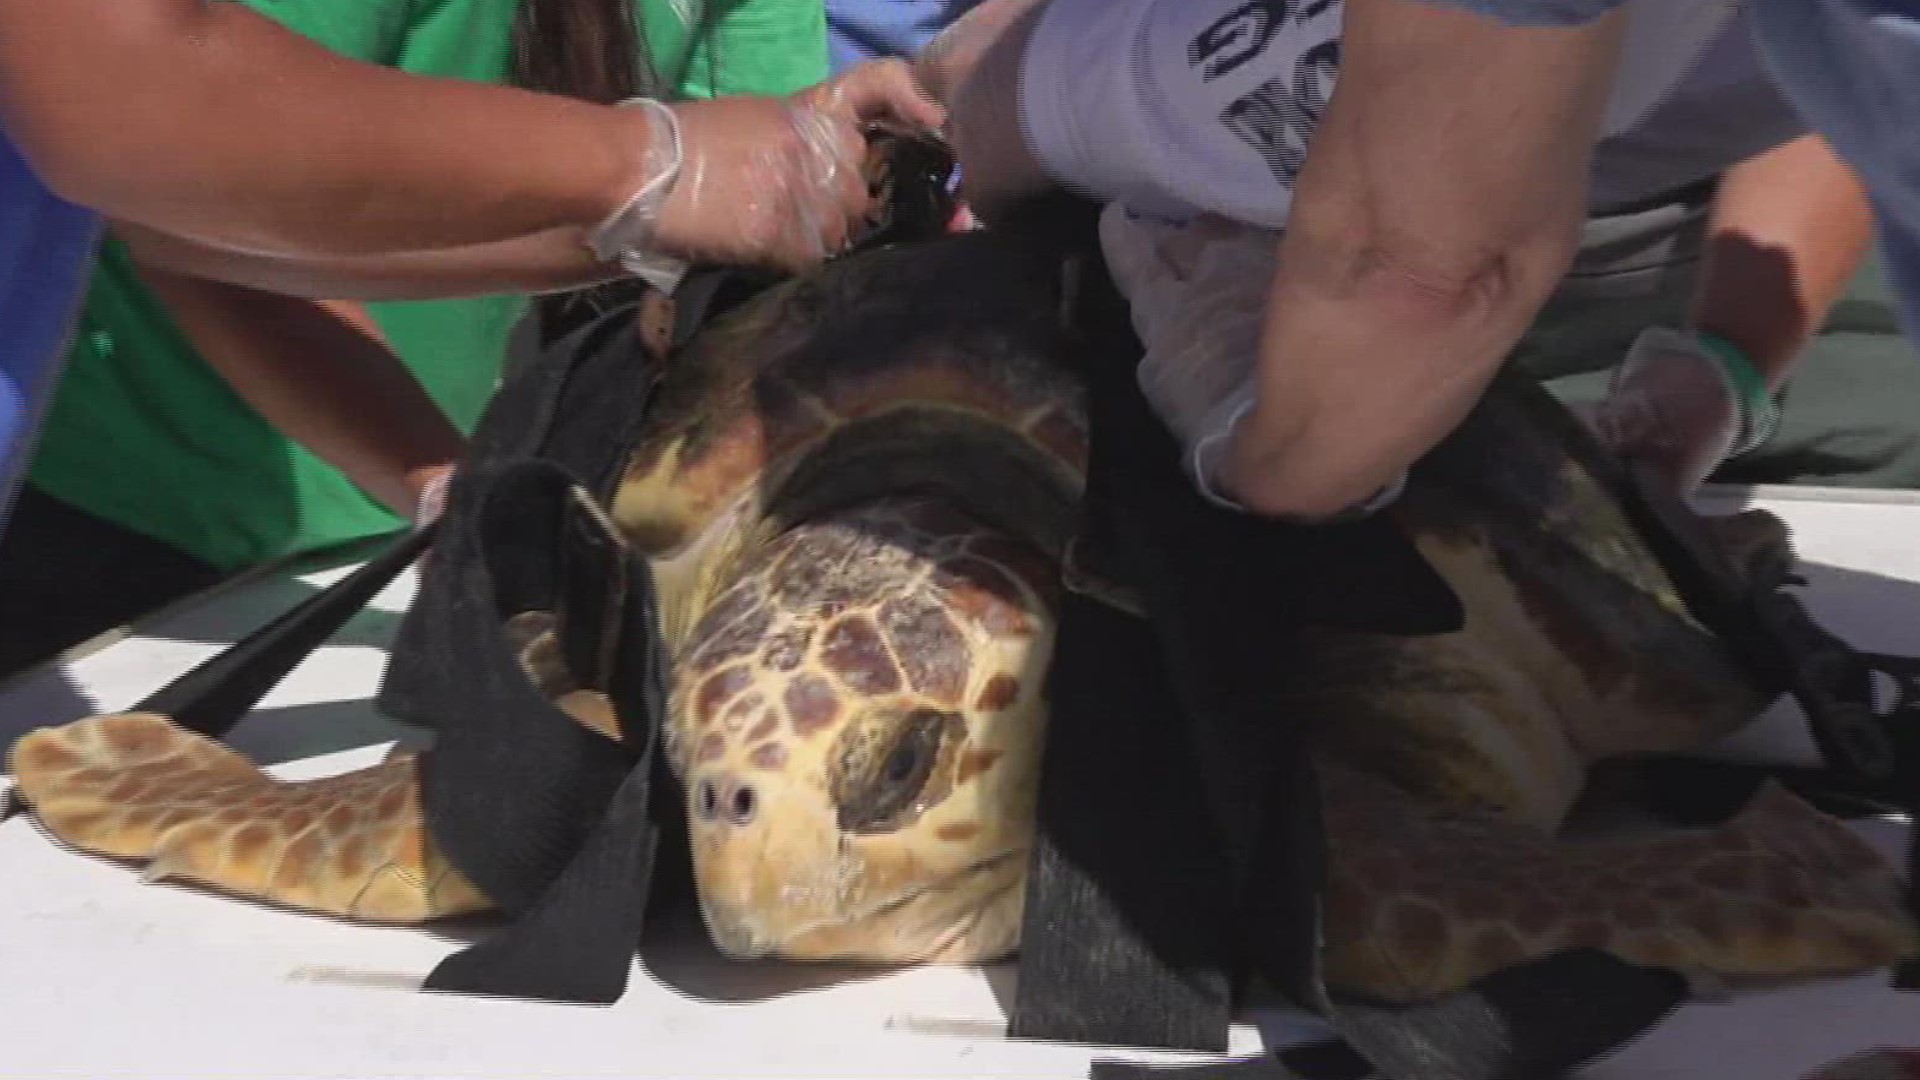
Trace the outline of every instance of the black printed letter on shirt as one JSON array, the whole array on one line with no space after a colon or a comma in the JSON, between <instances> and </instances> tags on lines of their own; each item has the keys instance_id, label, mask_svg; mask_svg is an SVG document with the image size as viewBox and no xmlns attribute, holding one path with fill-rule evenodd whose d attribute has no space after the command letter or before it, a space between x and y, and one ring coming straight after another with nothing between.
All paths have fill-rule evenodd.
<instances>
[{"instance_id":1,"label":"black printed letter on shirt","mask_svg":"<svg viewBox=\"0 0 1920 1080\"><path fill-rule=\"evenodd\" d=\"M1278 180L1291 190L1304 164L1309 142L1325 111L1342 55L1339 40L1329 40L1302 54L1291 77L1275 77L1231 104L1222 113L1220 122L1259 153Z\"/></svg>"},{"instance_id":2,"label":"black printed letter on shirt","mask_svg":"<svg viewBox=\"0 0 1920 1080\"><path fill-rule=\"evenodd\" d=\"M1188 52L1190 65L1204 64L1203 77L1209 82L1227 74L1261 53L1272 37L1284 25L1289 13L1289 0L1250 0L1250 2L1226 14L1202 31L1190 44Z\"/></svg>"}]
</instances>

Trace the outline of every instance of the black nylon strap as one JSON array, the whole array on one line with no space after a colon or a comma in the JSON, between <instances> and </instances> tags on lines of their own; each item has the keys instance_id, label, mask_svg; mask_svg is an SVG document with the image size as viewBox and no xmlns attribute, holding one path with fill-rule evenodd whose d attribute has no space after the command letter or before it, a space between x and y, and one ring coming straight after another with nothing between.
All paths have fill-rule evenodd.
<instances>
[{"instance_id":1,"label":"black nylon strap","mask_svg":"<svg viewBox=\"0 0 1920 1080\"><path fill-rule=\"evenodd\" d=\"M1403 1080L1545 1080L1563 1075L1614 1052L1666 1018L1690 996L1686 980L1677 973L1630 964L1599 950L1574 950L1504 969L1477 981L1468 989L1413 1008L1392 1008L1337 1001L1332 1018L1336 1029L1387 1077Z\"/></svg>"},{"instance_id":2,"label":"black nylon strap","mask_svg":"<svg viewBox=\"0 0 1920 1080\"><path fill-rule=\"evenodd\" d=\"M339 581L313 595L127 710L163 714L185 729L222 740L270 691L409 565L433 540L435 528L431 526L399 537L386 550Z\"/></svg>"},{"instance_id":3,"label":"black nylon strap","mask_svg":"<svg viewBox=\"0 0 1920 1080\"><path fill-rule=\"evenodd\" d=\"M185 673L126 711L164 714L185 729L216 739L224 739L258 702L411 563L432 542L435 526L402 535L378 556ZM10 788L0 800L0 823L27 809L16 788Z\"/></svg>"},{"instance_id":4,"label":"black nylon strap","mask_svg":"<svg viewBox=\"0 0 1920 1080\"><path fill-rule=\"evenodd\" d=\"M1795 580L1748 581L1729 564L1692 513L1647 466L1614 461L1601 451L1589 430L1563 415L1564 438L1591 473L1608 484L1676 586L1691 613L1736 650L1754 677L1797 699L1826 765L1826 769L1747 769L1715 763L1682 763L1665 765L1664 809L1682 816L1709 814L1711 801L1724 805L1771 775L1828 811L1843 814L1920 809L1920 659L1867 653L1853 648L1818 624L1788 588ZM1910 835L1907 859L1909 909L1920 919L1920 827ZM1896 968L1892 985L1899 990L1920 990L1920 957ZM1875 676L1892 681L1895 698L1884 711L1875 708ZM1687 791L1688 778L1699 781L1696 789Z\"/></svg>"},{"instance_id":5,"label":"black nylon strap","mask_svg":"<svg viewBox=\"0 0 1920 1080\"><path fill-rule=\"evenodd\" d=\"M1411 1080L1543 1080L1563 1076L1657 1024L1688 996L1685 979L1674 973L1633 966L1597 950L1576 950L1498 972L1477 981L1472 989L1414 1009L1382 1009L1348 1003L1335 1005L1335 1023L1349 1041L1314 1044L1254 1058L1211 1065L1176 1067L1096 1061L1089 1080L1365 1080L1376 1075Z\"/></svg>"},{"instance_id":6,"label":"black nylon strap","mask_svg":"<svg viewBox=\"0 0 1920 1080\"><path fill-rule=\"evenodd\" d=\"M1110 280L1090 272L1084 276L1089 353L1101 361L1086 368L1093 435L1083 546L1143 597L1173 709L1165 739L1193 747L1199 788L1229 870L1228 954L1213 957L1219 971L1259 975L1300 1005L1327 1018L1356 1052L1385 1076L1410 1080L1507 1080L1551 1075L1610 1051L1663 1017L1686 994L1683 980L1589 952L1552 957L1503 971L1458 994L1415 1008L1390 1008L1331 997L1319 967L1320 900L1325 854L1315 776L1303 744L1301 718L1275 714L1292 640L1307 625L1347 626L1408 635L1450 632L1460 627L1464 612L1449 588L1385 517L1310 529L1222 511L1201 499L1180 471L1178 450L1141 397L1126 359L1140 353ZM1099 1013L1134 1016L1127 989L1103 980L1098 964L1043 971L1047 992ZM1215 1031L1221 1017L1208 1001L1175 996L1178 1029ZM1106 1042L1137 1043L1176 1027L1175 1019L1110 1034ZM1115 677L1113 664L1104 673L1060 685L1051 700L1093 692L1092 679ZM1118 920L1074 931L1085 940L1135 932ZM1170 853L1140 844L1133 858L1152 865ZM1063 621L1059 645L1064 660L1077 646ZM1041 892L1040 927L1065 921L1046 912ZM1148 752L1168 762L1167 746L1148 743ZM1168 882L1161 887L1192 898L1193 891ZM1179 769L1163 767L1171 784L1180 782ZM1263 1067L1249 1062L1219 1076ZM1090 800L1077 813L1097 814Z\"/></svg>"},{"instance_id":7,"label":"black nylon strap","mask_svg":"<svg viewBox=\"0 0 1920 1080\"><path fill-rule=\"evenodd\" d=\"M472 709L459 727L447 727L422 764L423 797L432 833L452 862L516 920L502 934L450 956L430 975L428 989L608 1004L621 997L644 924L659 833L653 803L662 682L650 576L580 507L573 478L547 462L514 463L474 476L485 495L475 530L479 556L463 563L463 587L442 593L455 607L429 624L460 637L442 640L461 680L443 690L448 708L466 702ZM616 744L558 712L522 675L499 630L507 613L558 609L565 651L584 641L588 657L609 659L601 670L572 664L577 679L607 692L622 722L624 741ZM493 598L492 610L472 610L475 597ZM575 609L574 597L586 598L590 607Z\"/></svg>"},{"instance_id":8,"label":"black nylon strap","mask_svg":"<svg viewBox=\"0 0 1920 1080\"><path fill-rule=\"evenodd\" d=\"M1048 681L1050 712L1039 795L1037 841L1029 872L1016 997L1010 1011L1010 1037L1224 1053L1231 1018L1229 869L1215 840L1194 763L1170 721L1178 715L1147 625L1098 601L1068 592L1059 603L1057 642Z\"/></svg>"},{"instance_id":9,"label":"black nylon strap","mask_svg":"<svg viewBox=\"0 0 1920 1080\"><path fill-rule=\"evenodd\" d=\"M390 714L436 729L440 740L422 763L423 797L431 831L454 864L516 920L502 935L450 957L434 972L429 988L609 1004L622 994L654 892L679 884L652 871L659 849L681 824L673 781L655 750L664 713L666 672L649 567L579 505L574 484L603 506L610 503L651 401L659 370L642 341L636 297L610 306L558 335L522 335L544 349L531 363L518 364L483 418L450 493L437 565L402 625L379 701ZM626 736L618 746L585 729L545 701L522 675L500 630L506 618L533 609L559 611L563 652L575 679L608 691ZM722 268L696 268L675 298L674 349L733 306L775 281L768 275ZM896 188L904 200L918 189Z\"/></svg>"},{"instance_id":10,"label":"black nylon strap","mask_svg":"<svg viewBox=\"0 0 1920 1080\"><path fill-rule=\"evenodd\" d=\"M651 695L645 688L603 686L626 728L626 743L615 743L565 715L526 678L503 624L521 611L560 609L569 588L566 570L591 562L594 553L570 553L573 478L549 462L527 461L475 468L460 514L450 504L443 549L436 552L435 586L423 589L408 617L414 631L408 649L394 651L389 677L410 679L430 703L438 734L433 749L421 757L422 798L430 832L455 866L510 916L528 910L579 849L623 781L650 751ZM649 578L634 574L619 612L622 624L602 631L626 636L625 649L645 662L656 654L646 643L653 615Z\"/></svg>"},{"instance_id":11,"label":"black nylon strap","mask_svg":"<svg viewBox=\"0 0 1920 1080\"><path fill-rule=\"evenodd\" d=\"M386 713L436 730L436 746L422 761L422 794L430 830L454 864L514 920L498 935L449 957L431 974L428 989L605 1004L623 994L656 879L653 870L662 829L677 822L659 807L671 785L654 752L664 696L664 672L650 572L581 504L581 497L610 494L647 406L656 374L639 345L634 302L617 306L554 341L497 394L479 425L449 497L434 562L396 640L378 702ZM625 737L616 745L557 710L526 678L502 629L507 618L532 609L557 614L562 648L575 679L609 694Z\"/></svg>"},{"instance_id":12,"label":"black nylon strap","mask_svg":"<svg viewBox=\"0 0 1920 1080\"><path fill-rule=\"evenodd\" d=\"M424 987L430 990L586 1004L613 1004L624 995L652 891L658 836L651 819L652 779L644 769L631 772L615 792L603 817L559 876L507 930L449 956L434 969Z\"/></svg>"}]
</instances>

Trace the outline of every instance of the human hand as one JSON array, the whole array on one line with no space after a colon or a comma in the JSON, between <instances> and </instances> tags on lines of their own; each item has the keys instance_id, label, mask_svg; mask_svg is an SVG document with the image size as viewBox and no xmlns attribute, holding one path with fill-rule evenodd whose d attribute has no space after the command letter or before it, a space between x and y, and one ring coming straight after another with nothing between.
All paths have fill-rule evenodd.
<instances>
[{"instance_id":1,"label":"human hand","mask_svg":"<svg viewBox=\"0 0 1920 1080\"><path fill-rule=\"evenodd\" d=\"M945 105L952 105L954 92L970 77L990 48L997 44L1012 25L1030 10L1043 4L1046 0L983 0L952 22L923 47L912 62L913 72L918 81L935 100Z\"/></svg>"},{"instance_id":2,"label":"human hand","mask_svg":"<svg viewBox=\"0 0 1920 1080\"><path fill-rule=\"evenodd\" d=\"M1608 395L1598 404L1574 410L1610 449L1621 456L1649 464L1667 480L1675 494L1689 497L1724 460L1756 445L1772 432L1771 401L1751 425L1741 407L1742 396L1727 368L1695 335L1655 326L1639 335L1617 371Z\"/></svg>"},{"instance_id":3,"label":"human hand","mask_svg":"<svg viewBox=\"0 0 1920 1080\"><path fill-rule=\"evenodd\" d=\"M875 128L911 134L933 132L944 122L944 111L920 90L904 62L887 60L865 63L832 80L785 98L739 96L648 107L656 132L649 145L647 177L657 203L601 230L616 233L614 246L640 248L689 261L765 266L791 272L804 269L845 248L854 227L868 215L870 196L863 173L867 133ZM678 164L672 156L677 136Z\"/></svg>"},{"instance_id":4,"label":"human hand","mask_svg":"<svg viewBox=\"0 0 1920 1080\"><path fill-rule=\"evenodd\" d=\"M444 512L449 488L456 466L450 464L421 470L408 478L415 491L415 501L411 528L416 532L427 528L437 522ZM433 548L430 544L421 553L416 562L417 573L423 576L428 573L432 564Z\"/></svg>"},{"instance_id":5,"label":"human hand","mask_svg":"<svg viewBox=\"0 0 1920 1080\"><path fill-rule=\"evenodd\" d=\"M444 512L449 486L456 467L450 464L423 470L418 476L412 525L416 529L423 529L439 519Z\"/></svg>"},{"instance_id":6,"label":"human hand","mask_svg":"<svg viewBox=\"0 0 1920 1080\"><path fill-rule=\"evenodd\" d=\"M913 69L921 85L949 111L945 133L958 165L961 197L982 220L990 221L1027 197L1053 184L1025 142L1019 123L1019 75L1028 43L1046 0L985 0L944 29L916 57Z\"/></svg>"}]
</instances>

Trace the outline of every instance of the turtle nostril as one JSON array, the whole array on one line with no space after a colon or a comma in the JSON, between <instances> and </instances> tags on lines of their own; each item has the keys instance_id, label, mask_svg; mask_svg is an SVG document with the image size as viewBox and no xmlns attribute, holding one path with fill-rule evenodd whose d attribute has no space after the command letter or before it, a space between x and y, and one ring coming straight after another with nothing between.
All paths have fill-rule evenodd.
<instances>
[{"instance_id":1,"label":"turtle nostril","mask_svg":"<svg viewBox=\"0 0 1920 1080\"><path fill-rule=\"evenodd\" d=\"M745 825L752 820L757 808L757 797L753 787L743 785L733 790L728 809L728 820L735 825Z\"/></svg>"},{"instance_id":2,"label":"turtle nostril","mask_svg":"<svg viewBox=\"0 0 1920 1080\"><path fill-rule=\"evenodd\" d=\"M700 781L696 793L696 814L702 821L712 821L718 812L719 796L712 779Z\"/></svg>"}]
</instances>

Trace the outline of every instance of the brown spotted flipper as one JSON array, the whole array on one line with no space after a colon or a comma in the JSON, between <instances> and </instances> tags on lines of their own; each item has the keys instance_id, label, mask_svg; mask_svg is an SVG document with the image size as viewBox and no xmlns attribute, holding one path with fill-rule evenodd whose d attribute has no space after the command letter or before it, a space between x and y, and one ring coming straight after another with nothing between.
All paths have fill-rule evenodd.
<instances>
[{"instance_id":1,"label":"brown spotted flipper","mask_svg":"<svg viewBox=\"0 0 1920 1080\"><path fill-rule=\"evenodd\" d=\"M1435 814L1405 798L1385 781L1344 770L1327 769L1327 827L1332 854L1327 905L1328 977L1331 984L1392 1001L1420 1000L1445 993L1516 962L1582 946L1600 948L1631 962L1731 980L1821 977L1872 970L1920 953L1920 935L1902 903L1901 884L1893 868L1858 836L1777 786L1767 785L1734 820L1712 830L1601 840L1560 840L1488 813Z\"/></svg>"},{"instance_id":2,"label":"brown spotted flipper","mask_svg":"<svg viewBox=\"0 0 1920 1080\"><path fill-rule=\"evenodd\" d=\"M397 754L374 766L343 775L296 783L276 780L233 751L153 713L98 716L30 733L17 742L8 761L22 795L46 828L65 843L99 855L148 860L147 879L180 878L254 898L323 913L379 922L412 923L488 908L492 905L450 865L426 835L413 755Z\"/></svg>"}]
</instances>

